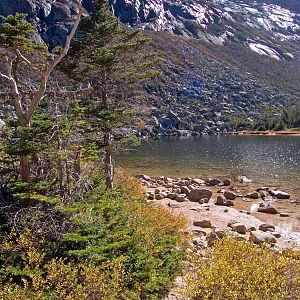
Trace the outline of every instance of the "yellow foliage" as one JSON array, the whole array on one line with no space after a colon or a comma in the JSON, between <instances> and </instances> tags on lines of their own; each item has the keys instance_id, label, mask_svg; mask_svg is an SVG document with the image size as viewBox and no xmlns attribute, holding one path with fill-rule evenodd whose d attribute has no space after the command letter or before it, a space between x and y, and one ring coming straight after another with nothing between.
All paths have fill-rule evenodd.
<instances>
[{"instance_id":1,"label":"yellow foliage","mask_svg":"<svg viewBox=\"0 0 300 300\"><path fill-rule=\"evenodd\" d=\"M300 299L300 266L299 261L287 256L274 253L269 249L254 245L245 241L238 241L234 239L227 238L217 242L211 253L208 253L205 259L198 258L193 261L194 267L185 273L186 285L185 293L189 299L198 300L289 300L296 300Z\"/></svg>"},{"instance_id":2,"label":"yellow foliage","mask_svg":"<svg viewBox=\"0 0 300 300\"><path fill-rule=\"evenodd\" d=\"M139 181L135 178L122 172L118 172L115 176L115 182L117 186L121 186L124 190L128 198L133 199L145 199L146 195L145 190L143 190Z\"/></svg>"},{"instance_id":3,"label":"yellow foliage","mask_svg":"<svg viewBox=\"0 0 300 300\"><path fill-rule=\"evenodd\" d=\"M181 235L179 240L178 238L178 245L184 245L184 241L186 237L183 233L183 230L186 228L187 222L186 218L182 216L177 216L166 209L160 206L149 206L139 204L141 203L131 202L126 202L126 209L128 212L129 217L128 224L129 227L134 229L138 237L138 241L142 247L147 248L151 252L155 249L154 244L159 240L167 235L173 236L176 234Z\"/></svg>"},{"instance_id":4,"label":"yellow foliage","mask_svg":"<svg viewBox=\"0 0 300 300\"><path fill-rule=\"evenodd\" d=\"M25 230L21 235L13 234L5 238L2 236L1 254L8 253L15 253L19 255L19 259L20 270L11 269L8 261L5 266L0 267L0 299L3 300L28 300L50 299L57 300L96 300L100 299L113 300L117 300L116 296L122 289L122 281L124 276L121 260L117 260L104 264L96 266L91 266L84 264L67 263L61 259L54 258L45 263L44 242L42 239L37 239L29 230ZM17 279L16 274L20 274L21 278L21 285L13 282Z\"/></svg>"}]
</instances>

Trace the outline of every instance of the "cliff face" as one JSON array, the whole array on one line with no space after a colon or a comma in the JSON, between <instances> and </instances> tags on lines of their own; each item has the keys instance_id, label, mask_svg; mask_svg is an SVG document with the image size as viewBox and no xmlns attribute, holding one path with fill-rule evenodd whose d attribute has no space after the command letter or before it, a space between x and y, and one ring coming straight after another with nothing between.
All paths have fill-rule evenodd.
<instances>
[{"instance_id":1,"label":"cliff face","mask_svg":"<svg viewBox=\"0 0 300 300\"><path fill-rule=\"evenodd\" d=\"M35 22L37 25L39 33L45 42L52 47L63 44L66 36L70 29L71 28L73 19L76 14L76 10L78 6L79 0L63 1L65 0L18 0L14 1L8 0L1 0L0 5L0 15L7 15L19 12L26 13L29 20ZM91 8L92 0L83 1L87 8Z\"/></svg>"},{"instance_id":2,"label":"cliff face","mask_svg":"<svg viewBox=\"0 0 300 300\"><path fill-rule=\"evenodd\" d=\"M227 131L232 120L242 118L250 122L257 117L267 108L281 109L299 102L300 92L300 4L298 0L206 0L110 0L112 10L126 26L143 28L153 39L157 51L163 59L164 78L145 88L145 99L144 110L148 110L150 117L146 120L147 126L144 133L155 132L159 134L176 134L182 130L186 130L196 134ZM40 37L52 47L63 44L66 36L72 25L79 0L0 0L0 16L20 12L27 13L29 19L37 24ZM92 10L94 0L84 0L84 5L87 10Z\"/></svg>"},{"instance_id":3,"label":"cliff face","mask_svg":"<svg viewBox=\"0 0 300 300\"><path fill-rule=\"evenodd\" d=\"M176 34L208 41L218 45L229 43L235 43L242 44L259 54L269 56L278 59L290 59L297 53L297 49L293 49L295 45L299 46L300 34L300 4L298 0L264 0L260 1L244 0L153 0L110 0L113 12L119 17L121 21L129 26L134 26L153 31L168 31ZM20 0L16 1L2 0L0 4L0 15L6 15L17 12L23 12L28 14L29 19L35 21L38 25L41 36L51 47L62 44L75 14L79 0ZM93 0L84 0L84 5L88 10L92 9Z\"/></svg>"}]
</instances>

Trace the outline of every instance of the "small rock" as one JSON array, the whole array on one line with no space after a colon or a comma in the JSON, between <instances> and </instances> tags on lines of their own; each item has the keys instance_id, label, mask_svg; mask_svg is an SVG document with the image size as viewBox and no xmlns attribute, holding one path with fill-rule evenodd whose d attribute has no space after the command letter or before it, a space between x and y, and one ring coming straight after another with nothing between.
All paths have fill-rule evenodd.
<instances>
[{"instance_id":1,"label":"small rock","mask_svg":"<svg viewBox=\"0 0 300 300\"><path fill-rule=\"evenodd\" d=\"M194 221L193 224L195 226L203 228L212 228L212 225L210 220L204 220L200 221Z\"/></svg>"},{"instance_id":2,"label":"small rock","mask_svg":"<svg viewBox=\"0 0 300 300\"><path fill-rule=\"evenodd\" d=\"M173 209L180 208L181 207L180 204L172 202L170 202L169 201L168 206Z\"/></svg>"},{"instance_id":3,"label":"small rock","mask_svg":"<svg viewBox=\"0 0 300 300\"><path fill-rule=\"evenodd\" d=\"M245 236L244 235L234 231L230 231L232 232L228 232L228 235L233 237L239 240L245 240Z\"/></svg>"},{"instance_id":4,"label":"small rock","mask_svg":"<svg viewBox=\"0 0 300 300\"><path fill-rule=\"evenodd\" d=\"M225 199L226 198L222 196L218 196L217 198L217 202L216 200L215 205L222 206L226 206L231 207L229 206L234 206L234 205L233 201Z\"/></svg>"},{"instance_id":5,"label":"small rock","mask_svg":"<svg viewBox=\"0 0 300 300\"><path fill-rule=\"evenodd\" d=\"M239 182L242 183L251 183L254 181L250 179L245 176L239 176L238 179Z\"/></svg>"},{"instance_id":6,"label":"small rock","mask_svg":"<svg viewBox=\"0 0 300 300\"><path fill-rule=\"evenodd\" d=\"M220 180L216 178L212 179L209 179L207 182L208 185L211 186L218 186L223 185L223 182Z\"/></svg>"},{"instance_id":7,"label":"small rock","mask_svg":"<svg viewBox=\"0 0 300 300\"><path fill-rule=\"evenodd\" d=\"M142 175L138 175L137 178L147 181L151 181L152 180L151 177L143 174Z\"/></svg>"},{"instance_id":8,"label":"small rock","mask_svg":"<svg viewBox=\"0 0 300 300\"><path fill-rule=\"evenodd\" d=\"M200 179L192 179L191 182L193 184L201 185L205 184L205 181Z\"/></svg>"},{"instance_id":9,"label":"small rock","mask_svg":"<svg viewBox=\"0 0 300 300\"><path fill-rule=\"evenodd\" d=\"M214 232L210 232L212 233L208 234L206 239L209 247L211 247L216 241L220 240L220 239L216 233Z\"/></svg>"},{"instance_id":10,"label":"small rock","mask_svg":"<svg viewBox=\"0 0 300 300\"><path fill-rule=\"evenodd\" d=\"M260 197L260 196L259 192L255 192L257 191L251 193L245 196L252 199L259 199Z\"/></svg>"},{"instance_id":11,"label":"small rock","mask_svg":"<svg viewBox=\"0 0 300 300\"><path fill-rule=\"evenodd\" d=\"M177 196L177 194L175 193L169 193L167 197L172 200L175 200Z\"/></svg>"},{"instance_id":12,"label":"small rock","mask_svg":"<svg viewBox=\"0 0 300 300\"><path fill-rule=\"evenodd\" d=\"M274 225L263 223L265 224L261 224L259 227L259 230L263 231L264 232L270 231L268 232L274 232L275 230L275 226L272 226Z\"/></svg>"},{"instance_id":13,"label":"small rock","mask_svg":"<svg viewBox=\"0 0 300 300\"><path fill-rule=\"evenodd\" d=\"M236 194L233 192L229 191L225 191L224 193L224 197L227 199L231 200L235 200L236 198Z\"/></svg>"},{"instance_id":14,"label":"small rock","mask_svg":"<svg viewBox=\"0 0 300 300\"><path fill-rule=\"evenodd\" d=\"M224 206L225 201L226 203L226 198L222 196L218 196L216 201L215 205Z\"/></svg>"},{"instance_id":15,"label":"small rock","mask_svg":"<svg viewBox=\"0 0 300 300\"><path fill-rule=\"evenodd\" d=\"M272 214L276 214L278 213L277 209L273 206L269 204L269 205L261 207L261 205L258 209L258 212Z\"/></svg>"},{"instance_id":16,"label":"small rock","mask_svg":"<svg viewBox=\"0 0 300 300\"><path fill-rule=\"evenodd\" d=\"M250 232L250 236L249 241L250 241L256 244L269 243L276 243L276 239L271 233L259 231L252 231L254 232Z\"/></svg>"},{"instance_id":17,"label":"small rock","mask_svg":"<svg viewBox=\"0 0 300 300\"><path fill-rule=\"evenodd\" d=\"M226 186L230 186L231 185L231 181L228 179L224 179L223 181L223 185Z\"/></svg>"},{"instance_id":18,"label":"small rock","mask_svg":"<svg viewBox=\"0 0 300 300\"><path fill-rule=\"evenodd\" d=\"M220 240L221 239L225 237L226 233L224 230L215 230L214 232L217 236Z\"/></svg>"},{"instance_id":19,"label":"small rock","mask_svg":"<svg viewBox=\"0 0 300 300\"><path fill-rule=\"evenodd\" d=\"M183 202L187 201L186 196L187 195L181 194L177 196L175 200L178 202Z\"/></svg>"},{"instance_id":20,"label":"small rock","mask_svg":"<svg viewBox=\"0 0 300 300\"><path fill-rule=\"evenodd\" d=\"M281 214L280 212L280 217L289 217L289 214L287 213L282 212Z\"/></svg>"},{"instance_id":21,"label":"small rock","mask_svg":"<svg viewBox=\"0 0 300 300\"><path fill-rule=\"evenodd\" d=\"M235 224L238 223L237 221L233 220L232 220L228 222L227 226L231 228L233 227L231 226Z\"/></svg>"},{"instance_id":22,"label":"small rock","mask_svg":"<svg viewBox=\"0 0 300 300\"><path fill-rule=\"evenodd\" d=\"M276 238L280 238L281 236L282 235L278 232L272 232L272 235Z\"/></svg>"},{"instance_id":23,"label":"small rock","mask_svg":"<svg viewBox=\"0 0 300 300\"><path fill-rule=\"evenodd\" d=\"M147 198L149 200L155 200L155 195L153 194L149 194Z\"/></svg>"},{"instance_id":24,"label":"small rock","mask_svg":"<svg viewBox=\"0 0 300 300\"><path fill-rule=\"evenodd\" d=\"M246 226L240 223L233 223L231 227L233 231L238 233L241 234L245 235L247 231Z\"/></svg>"},{"instance_id":25,"label":"small rock","mask_svg":"<svg viewBox=\"0 0 300 300\"><path fill-rule=\"evenodd\" d=\"M278 199L290 199L290 195L288 193L280 191L277 191L273 190L275 191L270 191L270 194Z\"/></svg>"},{"instance_id":26,"label":"small rock","mask_svg":"<svg viewBox=\"0 0 300 300\"><path fill-rule=\"evenodd\" d=\"M204 249L202 248L207 248L207 242L202 239L203 238L198 237L198 238L193 239L193 245L194 245L198 248Z\"/></svg>"}]
</instances>

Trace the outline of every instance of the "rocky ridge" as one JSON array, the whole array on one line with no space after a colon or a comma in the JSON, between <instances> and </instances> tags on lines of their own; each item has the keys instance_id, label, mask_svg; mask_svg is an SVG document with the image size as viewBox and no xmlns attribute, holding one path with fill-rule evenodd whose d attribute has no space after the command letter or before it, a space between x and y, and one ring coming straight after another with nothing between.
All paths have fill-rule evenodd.
<instances>
[{"instance_id":1,"label":"rocky ridge","mask_svg":"<svg viewBox=\"0 0 300 300\"><path fill-rule=\"evenodd\" d=\"M265 110L271 108L278 111L298 103L300 95L299 89L300 79L300 9L295 1L267 0L262 1L234 0L193 1L189 0L172 1L168 0L110 0L113 13L127 26L143 28L153 39L153 47L163 59L162 76L154 83L145 86L144 103L141 110L147 112L143 118L145 127L136 131L143 137L167 135L193 135L226 133L235 127L239 130L247 129ZM0 15L6 15L17 12L27 13L29 19L37 24L39 34L34 37L38 40L42 39L52 48L63 43L66 36L71 27L79 0L66 1L62 0L26 0L14 1L2 0L0 4ZM83 0L86 10L92 10L93 0Z\"/></svg>"}]
</instances>

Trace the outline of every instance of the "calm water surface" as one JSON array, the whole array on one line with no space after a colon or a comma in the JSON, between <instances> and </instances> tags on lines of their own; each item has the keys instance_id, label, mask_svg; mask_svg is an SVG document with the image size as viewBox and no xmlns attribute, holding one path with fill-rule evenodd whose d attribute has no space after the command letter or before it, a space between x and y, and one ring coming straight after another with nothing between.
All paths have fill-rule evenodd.
<instances>
[{"instance_id":1,"label":"calm water surface","mask_svg":"<svg viewBox=\"0 0 300 300\"><path fill-rule=\"evenodd\" d=\"M138 174L142 173L154 176L169 176L174 177L187 176L203 178L207 178L217 176L221 177L226 176L233 179L240 175L244 175L254 180L255 184L282 188L300 199L300 136L204 136L206 137L167 138L163 138L157 141L145 142L137 149L131 152L119 156L117 160L119 165L128 172L132 174Z\"/></svg>"}]
</instances>

